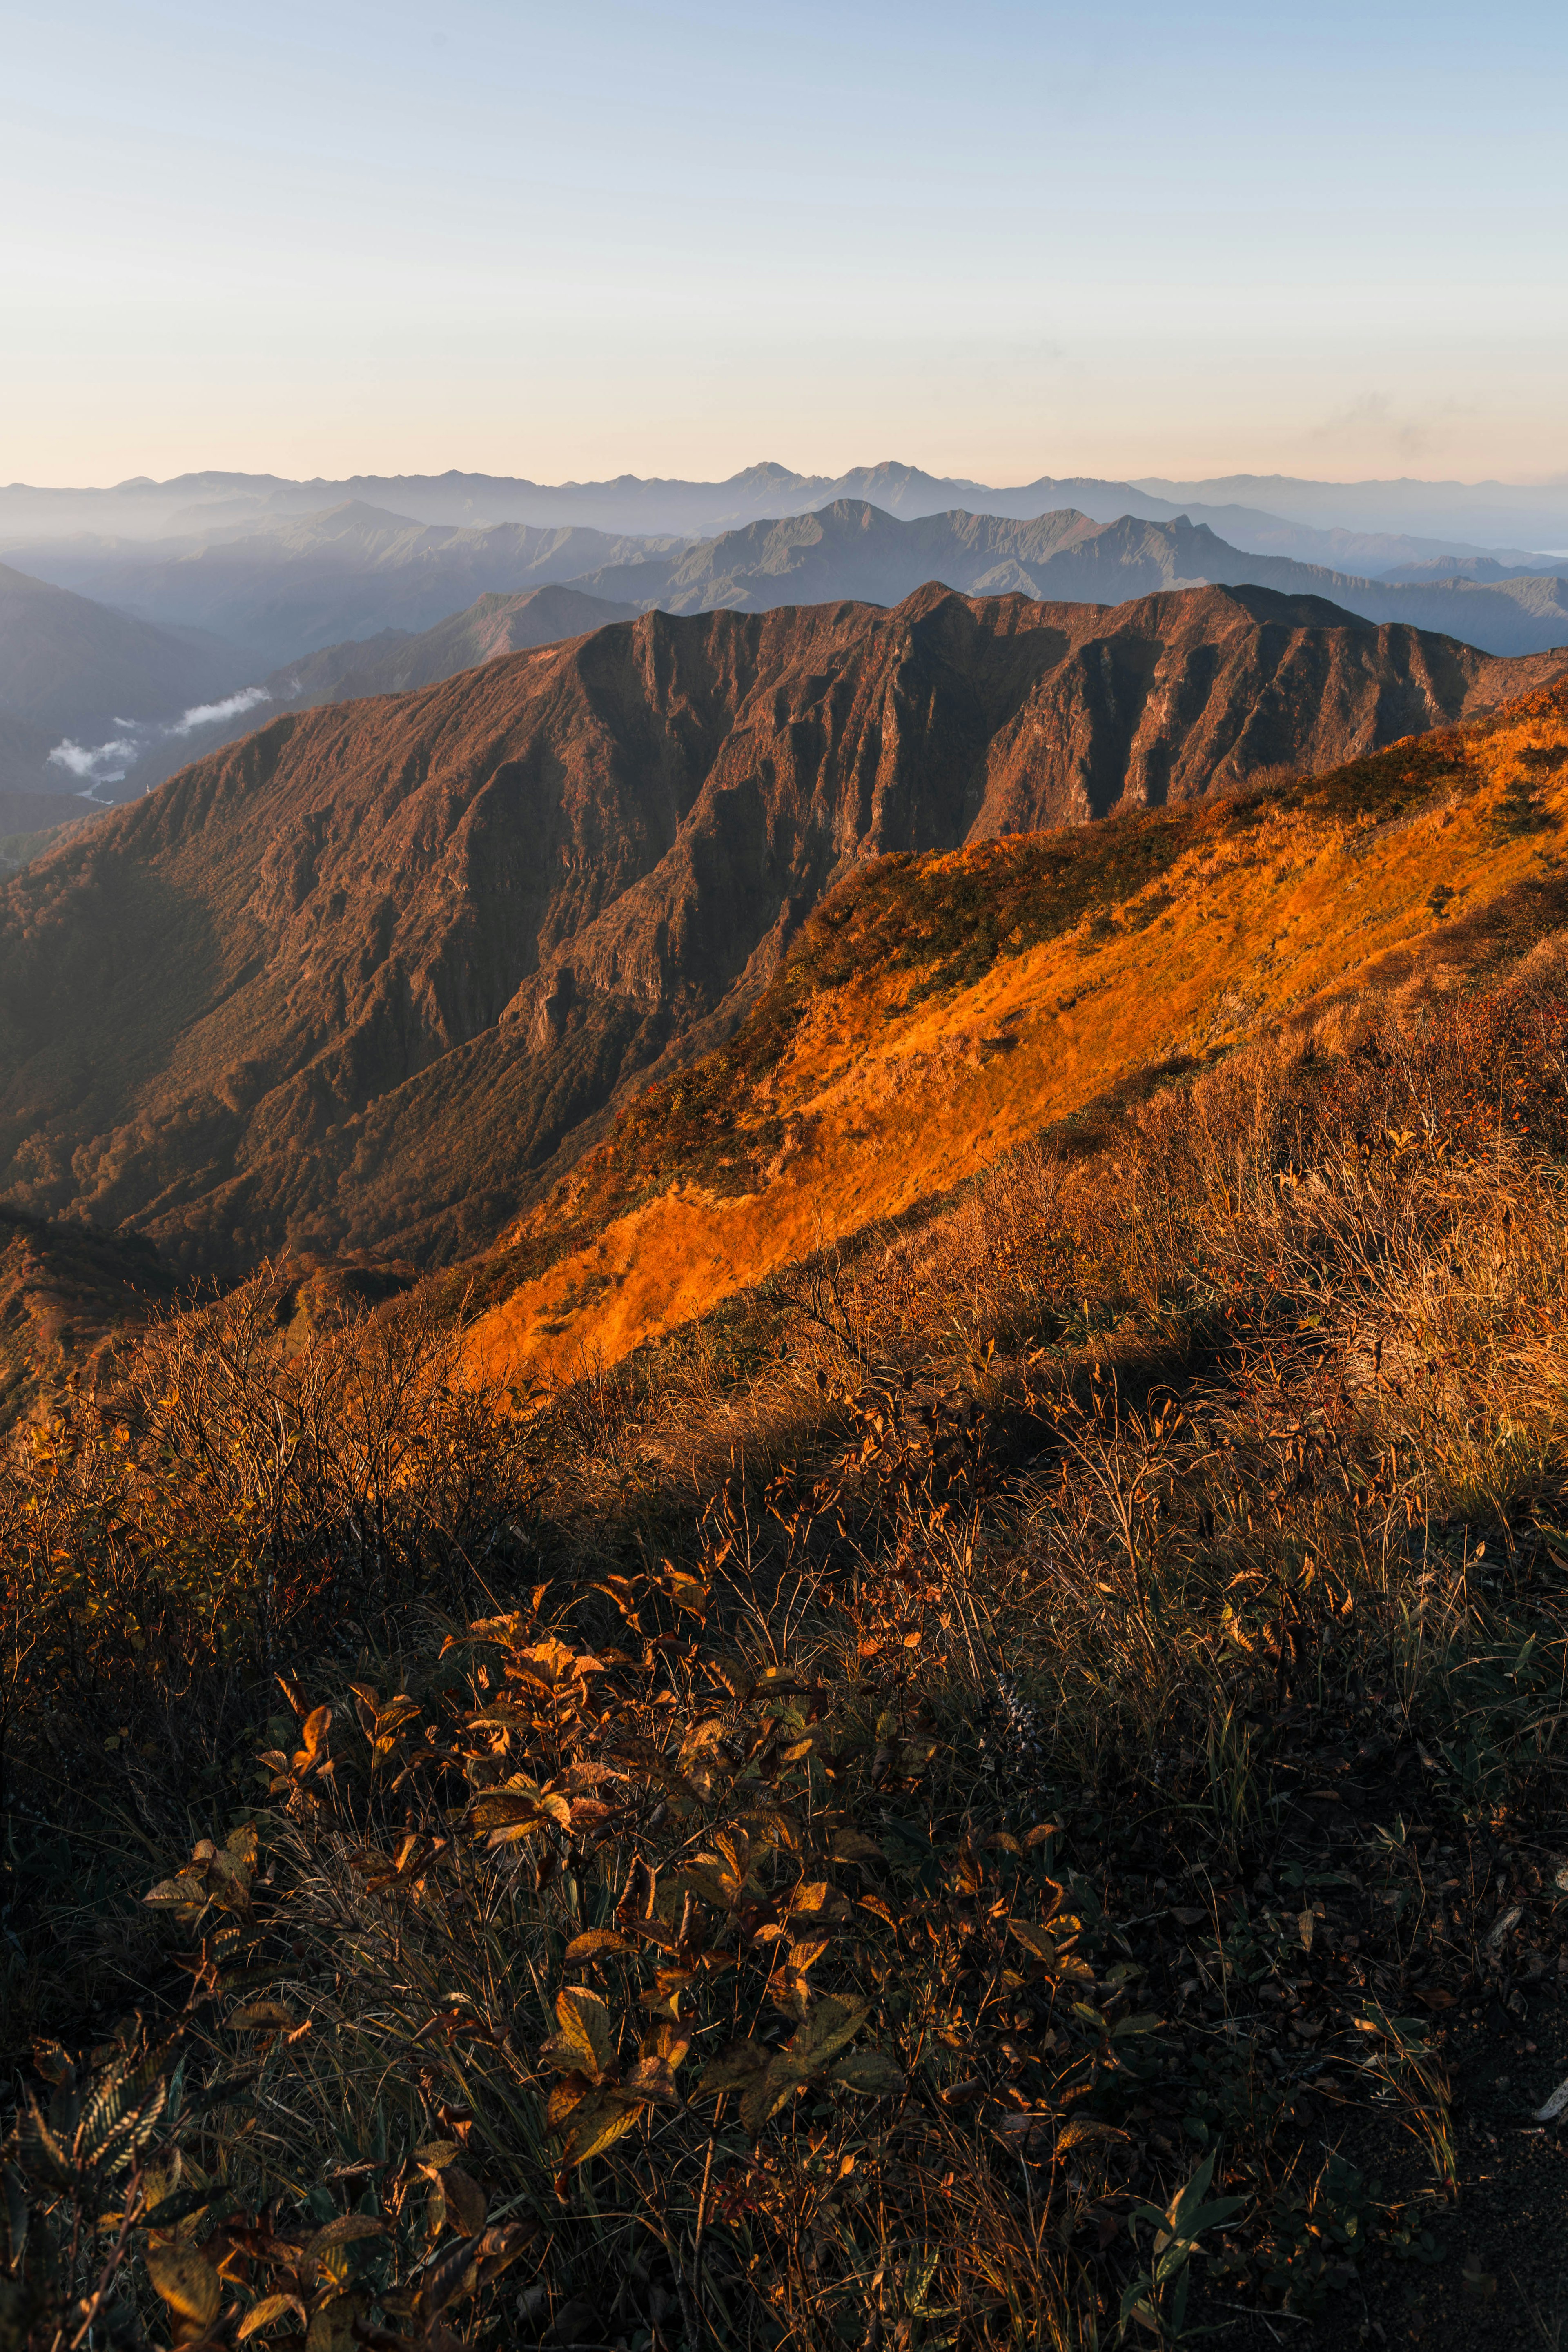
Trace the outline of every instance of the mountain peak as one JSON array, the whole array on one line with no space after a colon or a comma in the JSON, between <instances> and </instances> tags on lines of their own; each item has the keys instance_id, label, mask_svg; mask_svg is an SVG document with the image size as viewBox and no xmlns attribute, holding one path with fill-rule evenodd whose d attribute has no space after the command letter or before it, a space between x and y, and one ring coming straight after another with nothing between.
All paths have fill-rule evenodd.
<instances>
[{"instance_id":1,"label":"mountain peak","mask_svg":"<svg viewBox=\"0 0 1568 2352\"><path fill-rule=\"evenodd\" d=\"M964 845L1201 795L1270 768L1320 768L1381 741L1437 727L1542 674L1403 627L1373 627L1252 588L1158 593L1110 609L999 592L966 596L930 576L890 610L841 596L832 603L643 618L404 691L289 713L99 822L0 887L0 1188L35 1213L144 1228L184 1274L232 1272L270 1251L383 1248L429 1257L477 1247L547 1186L648 1072L726 1032L773 971L795 929L847 863ZM468 646L505 653L493 614L468 616ZM407 661L409 644L363 649L370 661ZM91 1076L83 1082L79 1039L92 1036Z\"/></svg>"}]
</instances>

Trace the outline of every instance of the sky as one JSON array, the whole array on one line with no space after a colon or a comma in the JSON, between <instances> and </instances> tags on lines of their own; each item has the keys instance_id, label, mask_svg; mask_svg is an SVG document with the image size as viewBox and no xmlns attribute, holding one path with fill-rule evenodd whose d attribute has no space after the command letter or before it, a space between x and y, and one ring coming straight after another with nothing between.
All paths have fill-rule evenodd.
<instances>
[{"instance_id":1,"label":"sky","mask_svg":"<svg viewBox=\"0 0 1568 2352\"><path fill-rule=\"evenodd\" d=\"M693 5L375 0L0 0L0 480L85 484L215 467L306 476L476 469L559 481L634 473L720 478L763 458L828 475L888 458L999 485L1051 474L1189 478L1231 472L1568 480L1563 389L1568 352L1568 11L1554 4L1320 0L1312 8L1098 0L1094 6L915 0L693 0Z\"/></svg>"}]
</instances>

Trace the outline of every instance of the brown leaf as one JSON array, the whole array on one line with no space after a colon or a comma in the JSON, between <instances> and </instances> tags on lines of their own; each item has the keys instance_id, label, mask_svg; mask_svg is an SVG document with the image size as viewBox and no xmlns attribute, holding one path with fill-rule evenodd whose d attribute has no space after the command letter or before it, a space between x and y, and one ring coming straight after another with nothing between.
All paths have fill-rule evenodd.
<instances>
[{"instance_id":1,"label":"brown leaf","mask_svg":"<svg viewBox=\"0 0 1568 2352\"><path fill-rule=\"evenodd\" d=\"M1032 1955L1050 1965L1055 1965L1058 1957L1058 1949L1055 1937L1047 1927L1012 1918L1007 1924L1010 1932Z\"/></svg>"},{"instance_id":2,"label":"brown leaf","mask_svg":"<svg viewBox=\"0 0 1568 2352\"><path fill-rule=\"evenodd\" d=\"M880 1848L876 1842L852 1824L839 1830L835 1835L830 1851L833 1860L848 1863L869 1862L881 1863L884 1858Z\"/></svg>"},{"instance_id":3,"label":"brown leaf","mask_svg":"<svg viewBox=\"0 0 1568 2352\"><path fill-rule=\"evenodd\" d=\"M289 2030L295 2025L296 2020L282 2005L275 2001L260 2000L245 2005L231 2014L226 2022L229 2029L237 2031L267 2028L274 2030Z\"/></svg>"},{"instance_id":4,"label":"brown leaf","mask_svg":"<svg viewBox=\"0 0 1568 2352\"><path fill-rule=\"evenodd\" d=\"M195 2322L203 2329L209 2329L218 2312L222 2291L216 2271L203 2256L188 2246L177 2242L146 2249L145 2261L149 2277L159 2297L181 2318Z\"/></svg>"},{"instance_id":5,"label":"brown leaf","mask_svg":"<svg viewBox=\"0 0 1568 2352\"><path fill-rule=\"evenodd\" d=\"M245 2340L290 2312L297 2314L302 2323L308 2323L309 2315L305 2305L299 2296L290 2293L278 2293L265 2298L246 2314L237 2332L237 2340Z\"/></svg>"},{"instance_id":6,"label":"brown leaf","mask_svg":"<svg viewBox=\"0 0 1568 2352\"><path fill-rule=\"evenodd\" d=\"M654 2055L643 2059L626 2074L622 2087L626 2094L647 2102L680 2105L680 2099L669 2064L665 2058Z\"/></svg>"},{"instance_id":7,"label":"brown leaf","mask_svg":"<svg viewBox=\"0 0 1568 2352\"><path fill-rule=\"evenodd\" d=\"M351 2293L336 2295L318 2309L311 2320L305 2337L303 2352L356 2352L353 2330L363 2313L363 2306L360 2297Z\"/></svg>"},{"instance_id":8,"label":"brown leaf","mask_svg":"<svg viewBox=\"0 0 1568 2352\"><path fill-rule=\"evenodd\" d=\"M306 2242L300 2266L307 2270L327 2252L337 2247L385 2233L385 2222L369 2215L349 2213L338 2217L320 2230Z\"/></svg>"},{"instance_id":9,"label":"brown leaf","mask_svg":"<svg viewBox=\"0 0 1568 2352\"><path fill-rule=\"evenodd\" d=\"M595 1928L585 1931L574 1938L567 1948L563 1957L566 1966L575 1966L593 1958L622 1952L629 1948L627 1939L611 1929Z\"/></svg>"},{"instance_id":10,"label":"brown leaf","mask_svg":"<svg viewBox=\"0 0 1568 2352\"><path fill-rule=\"evenodd\" d=\"M479 2235L484 2228L488 2201L483 2190L471 2176L455 2164L441 2168L439 2179L447 2198L449 2211L465 2235L471 2238Z\"/></svg>"},{"instance_id":11,"label":"brown leaf","mask_svg":"<svg viewBox=\"0 0 1568 2352\"><path fill-rule=\"evenodd\" d=\"M638 2103L608 2087L592 2091L574 2112L563 2151L563 2164L568 2168L575 2167L614 2142L637 2123L639 2110Z\"/></svg>"}]
</instances>

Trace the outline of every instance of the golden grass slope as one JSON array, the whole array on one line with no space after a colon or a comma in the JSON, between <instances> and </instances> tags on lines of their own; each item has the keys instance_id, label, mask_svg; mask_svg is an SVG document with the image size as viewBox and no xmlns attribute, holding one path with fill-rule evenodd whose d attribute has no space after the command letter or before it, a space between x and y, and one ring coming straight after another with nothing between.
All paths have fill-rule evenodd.
<instances>
[{"instance_id":1,"label":"golden grass slope","mask_svg":"<svg viewBox=\"0 0 1568 2352\"><path fill-rule=\"evenodd\" d=\"M1143 1075L1196 1066L1338 990L1434 961L1468 969L1564 918L1564 817L1568 815L1568 680L1470 725L1405 741L1326 775L1234 800L1135 814L1089 829L1008 837L947 856L884 858L850 881L815 916L781 974L731 1043L686 1074L648 1090L549 1201L519 1221L477 1273L469 1361L481 1375L545 1391L698 1315L783 1266L969 1179L1023 1141Z\"/></svg>"}]
</instances>

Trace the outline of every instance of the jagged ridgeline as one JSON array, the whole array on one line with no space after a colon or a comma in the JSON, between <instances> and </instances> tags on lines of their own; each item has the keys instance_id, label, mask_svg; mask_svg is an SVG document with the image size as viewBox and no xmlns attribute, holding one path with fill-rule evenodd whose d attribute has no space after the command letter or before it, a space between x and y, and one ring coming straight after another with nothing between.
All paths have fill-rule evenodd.
<instances>
[{"instance_id":1,"label":"jagged ridgeline","mask_svg":"<svg viewBox=\"0 0 1568 2352\"><path fill-rule=\"evenodd\" d=\"M1561 838L1568 810L1568 690L1557 686L1469 725L1411 740L1315 779L1273 780L1247 793L1062 831L1007 835L946 855L891 856L860 869L818 908L732 1038L696 1065L654 1083L620 1114L614 1134L460 1276L476 1319L469 1347L493 1375L552 1384L589 1361L610 1360L820 1249L886 1221L907 1220L1046 1131L1073 1149L1098 1132L1098 1107L1200 1070L1272 1022L1315 1019L1337 993L1433 972L1485 970L1563 919Z\"/></svg>"},{"instance_id":2,"label":"jagged ridgeline","mask_svg":"<svg viewBox=\"0 0 1568 2352\"><path fill-rule=\"evenodd\" d=\"M36 862L0 888L0 1191L31 1213L135 1226L182 1275L238 1275L282 1247L333 1255L372 1249L448 1261L485 1244L605 1129L628 1085L719 1040L767 983L802 921L833 885L868 857L939 850L1203 795L1271 771L1309 771L1494 704L1553 667L1551 656L1508 663L1401 625L1366 625L1320 602L1241 588L1162 594L1114 609L963 597L931 587L889 612L852 604L641 620L500 660L419 692L281 718Z\"/></svg>"}]
</instances>

